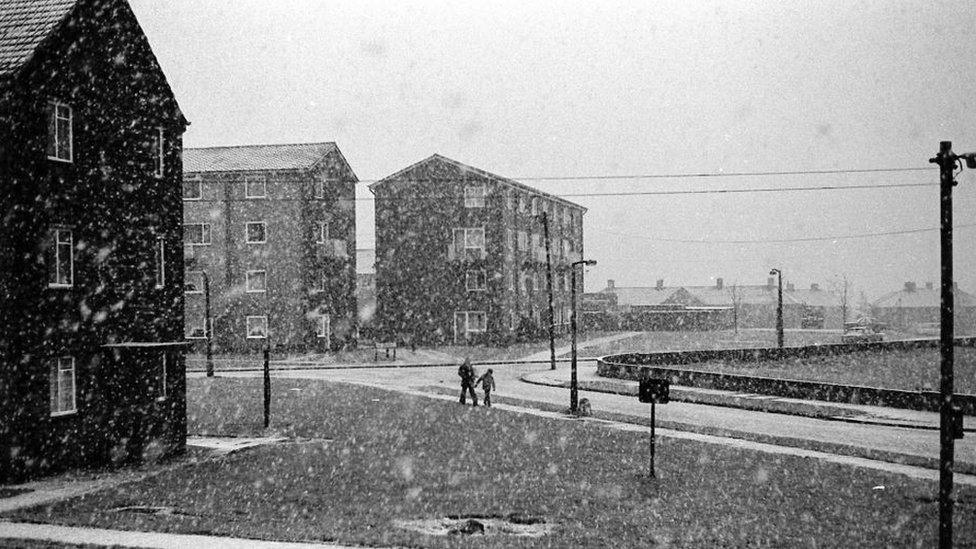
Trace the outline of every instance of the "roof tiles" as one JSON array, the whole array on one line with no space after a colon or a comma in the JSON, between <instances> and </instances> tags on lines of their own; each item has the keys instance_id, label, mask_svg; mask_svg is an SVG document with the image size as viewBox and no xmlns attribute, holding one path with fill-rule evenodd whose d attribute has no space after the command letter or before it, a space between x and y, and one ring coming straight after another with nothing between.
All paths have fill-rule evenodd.
<instances>
[{"instance_id":1,"label":"roof tiles","mask_svg":"<svg viewBox=\"0 0 976 549\"><path fill-rule=\"evenodd\" d=\"M77 0L0 0L0 78L13 72L29 60L35 51L45 39L71 11Z\"/></svg>"},{"instance_id":2,"label":"roof tiles","mask_svg":"<svg viewBox=\"0 0 976 549\"><path fill-rule=\"evenodd\" d=\"M289 170L302 170L311 168L327 155L338 150L334 142L320 143L238 146L202 148L189 148L184 150L184 173Z\"/></svg>"}]
</instances>

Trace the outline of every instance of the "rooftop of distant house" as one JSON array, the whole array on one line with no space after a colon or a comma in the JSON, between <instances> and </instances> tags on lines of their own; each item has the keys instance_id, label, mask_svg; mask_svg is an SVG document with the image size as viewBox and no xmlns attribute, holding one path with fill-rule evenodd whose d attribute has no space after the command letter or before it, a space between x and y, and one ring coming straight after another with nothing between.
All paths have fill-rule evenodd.
<instances>
[{"instance_id":1,"label":"rooftop of distant house","mask_svg":"<svg viewBox=\"0 0 976 549\"><path fill-rule=\"evenodd\" d=\"M226 146L184 149L184 173L191 174L221 172L276 171L302 171L314 168L325 158L333 153L341 154L335 142L317 142L319 143L274 144Z\"/></svg>"},{"instance_id":2,"label":"rooftop of distant house","mask_svg":"<svg viewBox=\"0 0 976 549\"><path fill-rule=\"evenodd\" d=\"M906 282L902 289L883 295L873 303L873 307L886 308L904 308L908 309L929 308L937 308L941 306L941 287L931 282L926 283L924 287L920 287L914 282ZM956 287L954 291L955 306L966 307L976 306L976 297Z\"/></svg>"},{"instance_id":3,"label":"rooftop of distant house","mask_svg":"<svg viewBox=\"0 0 976 549\"><path fill-rule=\"evenodd\" d=\"M766 304L777 299L777 287L772 278L768 279L766 283L757 285L725 284L722 278L717 278L715 284L704 286L666 286L663 279L657 281L655 286L628 287L616 285L615 280L607 280L607 286L598 293L612 293L616 295L617 304L621 306L661 306L670 304L706 307L721 307L732 306L733 300L740 304ZM811 284L809 289L798 289L791 283L786 283L784 287L783 299L785 304L800 304L810 306L840 306L840 297L833 292L821 288L819 284Z\"/></svg>"}]
</instances>

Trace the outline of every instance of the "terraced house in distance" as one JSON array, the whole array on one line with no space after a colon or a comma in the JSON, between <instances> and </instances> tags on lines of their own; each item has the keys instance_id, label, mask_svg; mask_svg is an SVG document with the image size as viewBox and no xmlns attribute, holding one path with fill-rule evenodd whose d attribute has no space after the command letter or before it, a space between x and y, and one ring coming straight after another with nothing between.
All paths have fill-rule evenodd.
<instances>
[{"instance_id":1,"label":"terraced house in distance","mask_svg":"<svg viewBox=\"0 0 976 549\"><path fill-rule=\"evenodd\" d=\"M548 331L546 252L542 212L548 219L553 280L555 325L564 330L569 321L571 278L570 264L582 257L583 243L582 206L515 181L435 154L369 186L376 199L376 260L377 326L381 337L424 344L455 343L500 343L543 337ZM582 272L577 270L577 292L582 292Z\"/></svg>"},{"instance_id":2,"label":"terraced house in distance","mask_svg":"<svg viewBox=\"0 0 976 549\"><path fill-rule=\"evenodd\" d=\"M225 352L255 352L268 346L274 349L321 352L340 347L352 339L356 329L355 266L355 185L358 179L334 142L320 143L193 148L184 150L184 241L186 261L186 334L198 351L204 348L208 334L216 351Z\"/></svg>"},{"instance_id":3,"label":"terraced house in distance","mask_svg":"<svg viewBox=\"0 0 976 549\"><path fill-rule=\"evenodd\" d=\"M180 183L182 136L188 125L136 18L125 0L0 0L0 478L11 479L80 466L100 466L181 452L186 440Z\"/></svg>"}]
</instances>

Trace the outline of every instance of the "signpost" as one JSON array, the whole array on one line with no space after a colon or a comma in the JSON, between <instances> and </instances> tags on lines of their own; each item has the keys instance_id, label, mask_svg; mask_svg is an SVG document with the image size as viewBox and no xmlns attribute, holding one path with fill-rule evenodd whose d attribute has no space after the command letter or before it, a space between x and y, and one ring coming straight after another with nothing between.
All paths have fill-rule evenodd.
<instances>
[{"instance_id":1,"label":"signpost","mask_svg":"<svg viewBox=\"0 0 976 549\"><path fill-rule=\"evenodd\" d=\"M638 394L639 402L651 404L651 426L650 449L650 477L655 479L655 444L656 440L655 429L655 407L656 403L665 404L669 402L669 381L665 379L652 378L645 374L641 376Z\"/></svg>"}]
</instances>

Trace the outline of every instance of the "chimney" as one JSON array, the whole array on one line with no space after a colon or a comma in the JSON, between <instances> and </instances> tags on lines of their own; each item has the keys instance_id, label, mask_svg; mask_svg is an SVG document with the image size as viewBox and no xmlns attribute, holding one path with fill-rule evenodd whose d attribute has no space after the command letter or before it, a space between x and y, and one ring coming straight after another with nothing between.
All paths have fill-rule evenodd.
<instances>
[{"instance_id":1,"label":"chimney","mask_svg":"<svg viewBox=\"0 0 976 549\"><path fill-rule=\"evenodd\" d=\"M718 277L720 278L716 278L716 289L721 290L724 288L724 282L723 278Z\"/></svg>"},{"instance_id":2,"label":"chimney","mask_svg":"<svg viewBox=\"0 0 976 549\"><path fill-rule=\"evenodd\" d=\"M790 282L789 281L786 285L786 291L791 292L795 291L795 287L794 283Z\"/></svg>"},{"instance_id":3,"label":"chimney","mask_svg":"<svg viewBox=\"0 0 976 549\"><path fill-rule=\"evenodd\" d=\"M933 290L934 286L933 282L926 282L926 289L929 290Z\"/></svg>"},{"instance_id":4,"label":"chimney","mask_svg":"<svg viewBox=\"0 0 976 549\"><path fill-rule=\"evenodd\" d=\"M811 283L810 288L810 290L816 292L816 291L820 291L820 288L818 283Z\"/></svg>"},{"instance_id":5,"label":"chimney","mask_svg":"<svg viewBox=\"0 0 976 549\"><path fill-rule=\"evenodd\" d=\"M904 290L909 293L917 291L916 290L916 283L914 282L906 282L905 285Z\"/></svg>"},{"instance_id":6,"label":"chimney","mask_svg":"<svg viewBox=\"0 0 976 549\"><path fill-rule=\"evenodd\" d=\"M615 281L612 279L608 279L607 282L607 289L611 291L615 290Z\"/></svg>"},{"instance_id":7,"label":"chimney","mask_svg":"<svg viewBox=\"0 0 976 549\"><path fill-rule=\"evenodd\" d=\"M664 288L664 279L658 279L656 283L656 289L659 290L663 290Z\"/></svg>"},{"instance_id":8,"label":"chimney","mask_svg":"<svg viewBox=\"0 0 976 549\"><path fill-rule=\"evenodd\" d=\"M774 286L774 279L773 277L769 277L768 279L767 277L767 288L772 289Z\"/></svg>"}]
</instances>

